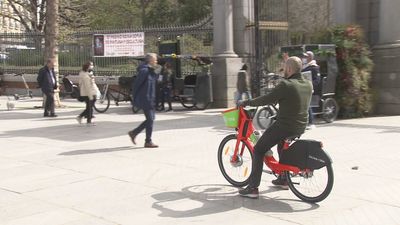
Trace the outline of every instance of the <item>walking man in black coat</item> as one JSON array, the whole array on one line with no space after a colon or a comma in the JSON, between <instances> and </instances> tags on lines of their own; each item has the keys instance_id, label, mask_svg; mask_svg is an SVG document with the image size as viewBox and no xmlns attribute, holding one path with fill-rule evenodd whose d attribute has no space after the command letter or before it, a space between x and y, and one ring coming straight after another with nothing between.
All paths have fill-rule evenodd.
<instances>
[{"instance_id":1,"label":"walking man in black coat","mask_svg":"<svg viewBox=\"0 0 400 225\"><path fill-rule=\"evenodd\" d=\"M46 99L44 109L44 117L58 117L55 113L54 96L54 90L57 89L57 82L56 75L54 69L55 59L53 58L49 58L51 59L48 59L45 66L40 69L38 74L37 81L43 93L46 95Z\"/></svg>"},{"instance_id":2,"label":"walking man in black coat","mask_svg":"<svg viewBox=\"0 0 400 225\"><path fill-rule=\"evenodd\" d=\"M138 74L134 83L133 94L134 98L133 103L136 107L141 108L144 112L146 120L142 123L136 128L128 132L128 136L129 135L133 144L136 144L136 136L145 129L146 131L146 138L144 148L156 148L159 146L153 143L152 138L153 125L155 118L156 96L156 84L158 76L155 70L157 66L157 55L153 53L147 53L145 59L145 63L142 64L137 68Z\"/></svg>"}]
</instances>

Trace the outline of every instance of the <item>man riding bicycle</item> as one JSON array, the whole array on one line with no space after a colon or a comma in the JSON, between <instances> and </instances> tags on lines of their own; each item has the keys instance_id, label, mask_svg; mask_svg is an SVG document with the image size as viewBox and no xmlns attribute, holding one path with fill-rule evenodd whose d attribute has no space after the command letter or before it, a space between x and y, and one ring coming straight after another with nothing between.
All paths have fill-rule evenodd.
<instances>
[{"instance_id":1,"label":"man riding bicycle","mask_svg":"<svg viewBox=\"0 0 400 225\"><path fill-rule=\"evenodd\" d=\"M290 57L285 64L285 79L278 84L272 91L266 95L250 100L238 102L242 106L260 106L279 103L279 110L276 122L264 132L254 147L254 152L252 170L249 180L249 185L244 189L239 191L239 194L244 197L254 198L258 198L258 188L260 184L264 158L266 152L286 138L294 136L298 136L304 133L308 120L308 108L310 103L312 92L312 83L303 78L300 72L302 68L302 62L300 58L296 57ZM286 179L283 175L279 175L277 179L271 182L275 185L282 186L287 188L287 183ZM278 152L280 156L282 153Z\"/></svg>"}]
</instances>

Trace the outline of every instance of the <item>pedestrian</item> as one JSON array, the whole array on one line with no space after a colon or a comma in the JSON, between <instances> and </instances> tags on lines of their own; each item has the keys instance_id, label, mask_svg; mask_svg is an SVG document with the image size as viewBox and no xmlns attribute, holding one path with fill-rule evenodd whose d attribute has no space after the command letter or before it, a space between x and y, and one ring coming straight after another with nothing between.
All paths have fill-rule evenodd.
<instances>
[{"instance_id":1,"label":"pedestrian","mask_svg":"<svg viewBox=\"0 0 400 225\"><path fill-rule=\"evenodd\" d=\"M313 89L313 94L318 94L320 91L320 68L319 66L314 59L314 53L311 51L307 51L303 56L302 60L303 62L303 68L301 72L305 72L309 71L311 72ZM316 128L315 124L314 123L314 118L313 111L311 106L310 104L309 111L309 116L308 125L306 129L312 129Z\"/></svg>"},{"instance_id":2,"label":"pedestrian","mask_svg":"<svg viewBox=\"0 0 400 225\"><path fill-rule=\"evenodd\" d=\"M251 100L240 101L238 105L245 106L260 106L279 103L279 112L275 123L266 130L257 142L254 148L253 163L248 186L244 189L239 191L239 194L244 197L254 198L258 198L259 194L258 189L261 179L265 153L273 147L288 137L301 135L304 131L306 127L308 118L308 109L310 102L312 90L312 86L310 82L306 81L301 75L302 63L301 59L297 57L291 57L286 61L285 72L285 78L269 93ZM287 181L284 175L280 174L277 179L272 181L273 184L287 189ZM282 152L278 152L280 156Z\"/></svg>"},{"instance_id":3,"label":"pedestrian","mask_svg":"<svg viewBox=\"0 0 400 225\"><path fill-rule=\"evenodd\" d=\"M79 73L79 80L80 98L86 103L86 107L84 111L79 115L78 115L76 119L80 125L83 117L86 117L88 126L93 126L96 124L92 122L93 114L93 107L96 100L96 96L99 91L97 85L96 85L93 73L91 72L93 69L93 62L89 61L82 66L82 70Z\"/></svg>"},{"instance_id":4,"label":"pedestrian","mask_svg":"<svg viewBox=\"0 0 400 225\"><path fill-rule=\"evenodd\" d=\"M168 62L166 62L163 66L160 76L161 78L161 97L160 102L161 100L160 110L165 110L165 102L169 103L168 104L168 109L166 110L167 112L172 110L171 94L172 82L172 73L171 64Z\"/></svg>"},{"instance_id":5,"label":"pedestrian","mask_svg":"<svg viewBox=\"0 0 400 225\"><path fill-rule=\"evenodd\" d=\"M249 86L249 77L247 71L248 68L246 64L244 64L241 69L238 73L237 82L237 89L235 95L236 95L235 98L236 104L240 101L244 99L246 100L251 99L251 94ZM245 96L244 98L242 97Z\"/></svg>"},{"instance_id":6,"label":"pedestrian","mask_svg":"<svg viewBox=\"0 0 400 225\"><path fill-rule=\"evenodd\" d=\"M55 113L54 96L54 92L58 87L55 71L54 70L55 60L54 58L50 58L46 61L46 65L39 70L37 80L38 84L42 91L45 96L44 113L44 117L58 117Z\"/></svg>"},{"instance_id":7,"label":"pedestrian","mask_svg":"<svg viewBox=\"0 0 400 225\"><path fill-rule=\"evenodd\" d=\"M153 125L155 118L156 96L156 85L158 77L156 73L157 65L157 55L154 53L147 53L145 57L145 62L139 66L137 70L138 74L134 83L133 92L134 99L133 101L133 105L143 110L146 120L134 129L128 132L132 142L136 145L136 136L145 129L146 131L145 148L156 148L159 146L153 143L152 138Z\"/></svg>"}]
</instances>

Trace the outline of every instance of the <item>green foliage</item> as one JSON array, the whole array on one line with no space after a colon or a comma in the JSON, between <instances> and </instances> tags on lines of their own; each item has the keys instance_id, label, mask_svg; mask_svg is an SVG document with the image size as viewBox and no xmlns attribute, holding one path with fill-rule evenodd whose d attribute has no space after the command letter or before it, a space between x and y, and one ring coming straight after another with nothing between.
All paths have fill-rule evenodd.
<instances>
[{"instance_id":1,"label":"green foliage","mask_svg":"<svg viewBox=\"0 0 400 225\"><path fill-rule=\"evenodd\" d=\"M373 99L372 91L370 87L371 73L373 67L373 63L370 57L371 53L368 46L365 41L363 31L359 26L353 25L349 25L345 26L338 26L322 32L318 35L316 35L314 41L322 43L334 43L336 46L336 56L339 69L339 73L337 78L336 91L336 98L340 106L340 116L345 118L360 117L369 113L372 107Z\"/></svg>"},{"instance_id":2,"label":"green foliage","mask_svg":"<svg viewBox=\"0 0 400 225\"><path fill-rule=\"evenodd\" d=\"M177 14L178 17L179 15L179 22L182 24L188 24L193 23L203 18L208 15L212 12L212 0L179 0L177 1L179 6Z\"/></svg>"},{"instance_id":3,"label":"green foliage","mask_svg":"<svg viewBox=\"0 0 400 225\"><path fill-rule=\"evenodd\" d=\"M87 12L89 20L89 27L93 29L118 29L142 26L162 26L176 24L189 24L204 18L211 13L212 0L128 0L89 0L92 2ZM80 1L84 2L84 0L74 0L76 1Z\"/></svg>"}]
</instances>

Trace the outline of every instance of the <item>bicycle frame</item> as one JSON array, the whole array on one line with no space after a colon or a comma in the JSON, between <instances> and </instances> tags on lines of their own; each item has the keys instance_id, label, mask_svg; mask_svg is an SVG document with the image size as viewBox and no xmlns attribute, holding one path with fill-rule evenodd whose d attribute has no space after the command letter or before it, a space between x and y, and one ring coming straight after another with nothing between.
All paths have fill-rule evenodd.
<instances>
[{"instance_id":1,"label":"bicycle frame","mask_svg":"<svg viewBox=\"0 0 400 225\"><path fill-rule=\"evenodd\" d=\"M122 91L122 88L121 88L118 90L111 87L108 81L111 80L111 79L107 77L105 81L106 84L105 84L103 88L104 97L104 99L107 94L113 99L117 106L119 101L120 103L121 96L123 97L122 101L128 101L132 100L129 98L131 98L129 93L127 94L126 92ZM113 92L118 94L115 96L113 93Z\"/></svg>"},{"instance_id":2,"label":"bicycle frame","mask_svg":"<svg viewBox=\"0 0 400 225\"><path fill-rule=\"evenodd\" d=\"M249 146L251 152L254 154L254 143L250 140L250 136L254 133L255 129L253 125L252 120L244 109L243 107L239 107L239 121L237 131L237 140L234 153L230 163L234 163L237 159L238 155L242 155L245 149L245 145L243 145L239 153L239 146L242 141ZM301 171L298 167L282 164L275 159L272 154L264 156L264 163L271 169L272 173L277 174L281 174L285 171L290 171L297 175ZM291 140L283 140L282 150L287 150L291 143Z\"/></svg>"}]
</instances>

